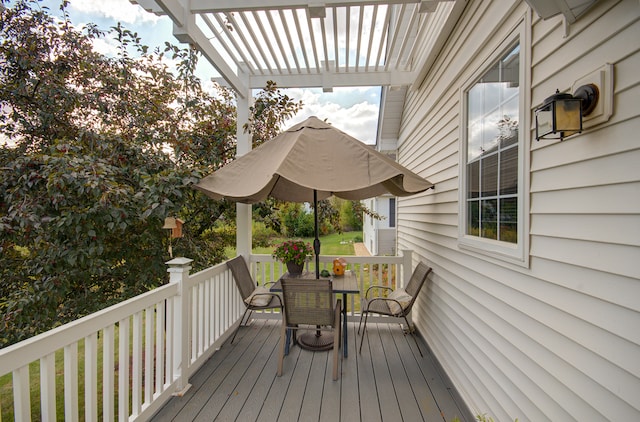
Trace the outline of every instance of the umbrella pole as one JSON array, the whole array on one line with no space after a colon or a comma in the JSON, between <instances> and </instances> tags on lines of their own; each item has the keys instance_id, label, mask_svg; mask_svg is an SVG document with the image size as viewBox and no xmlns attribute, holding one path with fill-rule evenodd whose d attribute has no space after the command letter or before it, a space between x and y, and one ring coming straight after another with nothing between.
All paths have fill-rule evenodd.
<instances>
[{"instance_id":1,"label":"umbrella pole","mask_svg":"<svg viewBox=\"0 0 640 422\"><path fill-rule=\"evenodd\" d=\"M315 236L314 242L313 244L315 256L315 265L316 279L319 279L320 275L319 263L320 247L319 235L318 212L317 190L314 188L314 194L313 198L314 202L314 214Z\"/></svg>"}]
</instances>

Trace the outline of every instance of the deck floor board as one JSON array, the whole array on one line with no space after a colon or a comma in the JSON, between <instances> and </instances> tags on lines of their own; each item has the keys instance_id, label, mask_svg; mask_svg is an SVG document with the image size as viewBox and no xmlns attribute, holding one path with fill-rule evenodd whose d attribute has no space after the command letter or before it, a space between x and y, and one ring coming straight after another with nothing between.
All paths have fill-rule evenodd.
<instances>
[{"instance_id":1,"label":"deck floor board","mask_svg":"<svg viewBox=\"0 0 640 422\"><path fill-rule=\"evenodd\" d=\"M339 362L340 376L338 381L332 381L332 352L312 352L293 347L284 362L283 377L276 377L279 346L280 321L257 318L249 326L241 328L233 344L228 341L190 379L192 386L183 397L174 397L151 419L156 422L193 420L210 421L365 421L438 421L451 422L456 417L463 422L474 420L448 379L440 371L426 344L419 338L424 357L420 357L412 338L404 333L398 324L368 324L362 352L358 353L360 337L357 333L358 323L349 322L349 356Z\"/></svg>"}]
</instances>

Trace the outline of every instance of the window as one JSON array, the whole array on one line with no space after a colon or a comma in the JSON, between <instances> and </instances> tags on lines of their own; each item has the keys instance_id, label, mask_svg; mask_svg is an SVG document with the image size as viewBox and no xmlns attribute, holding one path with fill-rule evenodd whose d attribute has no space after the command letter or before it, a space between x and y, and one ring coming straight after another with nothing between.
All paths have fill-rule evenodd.
<instances>
[{"instance_id":1,"label":"window","mask_svg":"<svg viewBox=\"0 0 640 422\"><path fill-rule=\"evenodd\" d=\"M464 144L461 160L463 174L461 178L461 244L482 251L522 258L522 183L522 139L523 94L520 43L512 43L500 53L490 60L487 67L471 80L463 92L465 109Z\"/></svg>"},{"instance_id":2,"label":"window","mask_svg":"<svg viewBox=\"0 0 640 422\"><path fill-rule=\"evenodd\" d=\"M396 227L396 198L389 198L389 227L392 228Z\"/></svg>"}]
</instances>

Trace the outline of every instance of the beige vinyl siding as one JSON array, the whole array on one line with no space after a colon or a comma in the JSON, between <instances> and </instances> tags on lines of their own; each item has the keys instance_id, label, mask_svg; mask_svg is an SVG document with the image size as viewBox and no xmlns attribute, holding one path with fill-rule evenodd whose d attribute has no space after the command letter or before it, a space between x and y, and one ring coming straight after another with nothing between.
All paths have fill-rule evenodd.
<instances>
[{"instance_id":1,"label":"beige vinyl siding","mask_svg":"<svg viewBox=\"0 0 640 422\"><path fill-rule=\"evenodd\" d=\"M430 284L414 309L414 321L473 412L488 414L500 421L640 420L640 187L640 6L637 1L599 1L566 32L561 17L541 21L524 2L489 2L470 1L443 50L423 82L407 94L399 143L399 161L435 183L435 190L398 200L398 249L409 248L434 268ZM575 80L607 63L614 64L614 112L610 120L563 141L534 141L530 124L521 148L525 148L525 198L530 201L524 213L528 223L528 265L519 266L459 248L458 238L459 180L462 86L484 65L524 18L526 38L519 41L530 66L530 81L525 82L529 113L557 89L569 91Z\"/></svg>"}]
</instances>

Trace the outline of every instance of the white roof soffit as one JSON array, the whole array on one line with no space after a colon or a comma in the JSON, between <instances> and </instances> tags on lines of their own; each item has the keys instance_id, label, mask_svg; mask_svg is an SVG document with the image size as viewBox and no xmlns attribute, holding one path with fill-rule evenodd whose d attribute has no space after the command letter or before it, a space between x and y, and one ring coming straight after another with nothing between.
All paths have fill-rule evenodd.
<instances>
[{"instance_id":1,"label":"white roof soffit","mask_svg":"<svg viewBox=\"0 0 640 422\"><path fill-rule=\"evenodd\" d=\"M441 32L448 29L455 18L451 14L455 3L465 3L464 0L449 1L403 0L325 0L315 1L291 0L130 0L150 12L161 15L168 15L174 23L174 34L179 41L194 45L239 95L245 96L249 89L265 87L267 81L272 80L280 87L319 87L323 88L365 86L407 86L413 84L428 58L438 54L433 49L440 47L436 40L443 38Z\"/></svg>"}]
</instances>

